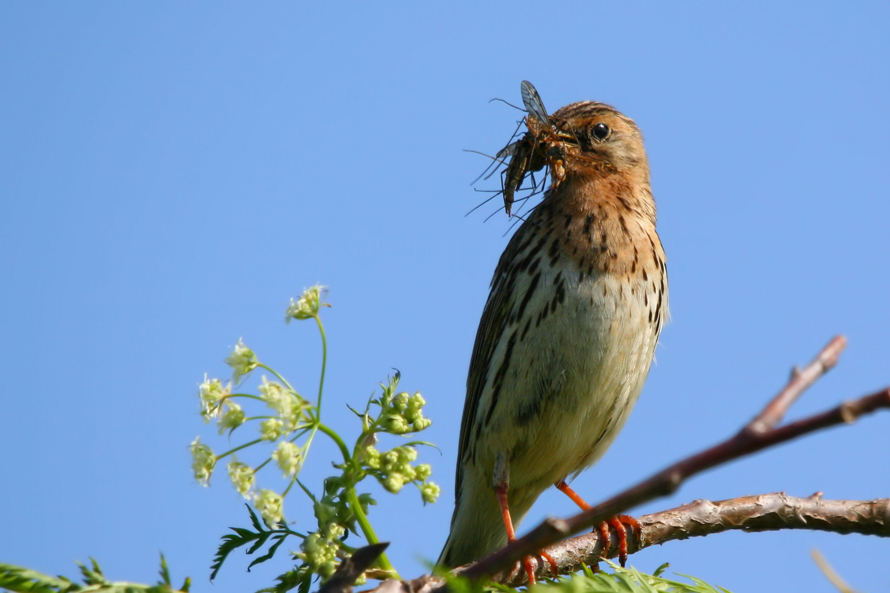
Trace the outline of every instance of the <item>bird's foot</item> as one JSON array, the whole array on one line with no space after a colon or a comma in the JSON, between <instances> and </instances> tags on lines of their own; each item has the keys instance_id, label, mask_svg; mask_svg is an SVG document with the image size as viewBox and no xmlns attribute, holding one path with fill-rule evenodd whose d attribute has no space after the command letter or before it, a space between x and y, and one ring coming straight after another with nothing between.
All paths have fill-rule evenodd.
<instances>
[{"instance_id":1,"label":"bird's foot","mask_svg":"<svg viewBox=\"0 0 890 593\"><path fill-rule=\"evenodd\" d=\"M535 573L536 565L531 556L526 556L521 563L523 569L526 573L528 580L528 586L535 585L537 581ZM559 572L559 566L557 562L550 554L545 551L541 551L536 555L540 558L547 561L550 566L552 578L558 576ZM540 562L538 562L536 566L540 566Z\"/></svg>"},{"instance_id":2,"label":"bird's foot","mask_svg":"<svg viewBox=\"0 0 890 593\"><path fill-rule=\"evenodd\" d=\"M619 515L601 523L597 528L599 533L602 544L602 550L601 557L607 558L611 544L611 539L610 528L615 531L618 547L618 552L619 562L622 567L625 567L628 555L628 547L627 543L628 535L627 530L628 526L633 532L633 535L637 543L641 542L642 532L642 526L634 517L627 515Z\"/></svg>"}]
</instances>

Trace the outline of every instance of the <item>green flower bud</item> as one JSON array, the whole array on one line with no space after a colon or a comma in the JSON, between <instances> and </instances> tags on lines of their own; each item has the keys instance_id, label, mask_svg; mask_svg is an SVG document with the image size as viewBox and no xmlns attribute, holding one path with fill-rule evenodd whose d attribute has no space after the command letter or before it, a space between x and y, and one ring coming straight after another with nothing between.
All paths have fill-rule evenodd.
<instances>
[{"instance_id":1,"label":"green flower bud","mask_svg":"<svg viewBox=\"0 0 890 593\"><path fill-rule=\"evenodd\" d=\"M313 508L316 519L317 518L319 525L328 525L332 520L336 518L337 512L337 507L325 503L325 501L322 501L314 503Z\"/></svg>"},{"instance_id":2,"label":"green flower bud","mask_svg":"<svg viewBox=\"0 0 890 593\"><path fill-rule=\"evenodd\" d=\"M418 410L423 407L426 403L425 399L421 396L420 392L416 392L410 399L408 403L408 407L413 410Z\"/></svg>"},{"instance_id":3,"label":"green flower bud","mask_svg":"<svg viewBox=\"0 0 890 593\"><path fill-rule=\"evenodd\" d=\"M405 482L404 476L397 472L393 472L385 478L382 485L388 491L394 494L399 492L402 488Z\"/></svg>"},{"instance_id":4,"label":"green flower bud","mask_svg":"<svg viewBox=\"0 0 890 593\"><path fill-rule=\"evenodd\" d=\"M392 407L399 411L403 411L407 409L409 404L410 397L408 393L403 392L398 394L393 398Z\"/></svg>"},{"instance_id":5,"label":"green flower bud","mask_svg":"<svg viewBox=\"0 0 890 593\"><path fill-rule=\"evenodd\" d=\"M412 421L412 425L414 430L419 432L429 427L432 423L432 421L421 416Z\"/></svg>"},{"instance_id":6,"label":"green flower bud","mask_svg":"<svg viewBox=\"0 0 890 593\"><path fill-rule=\"evenodd\" d=\"M364 461L370 469L380 470L382 461L380 452L373 446L369 446L364 449Z\"/></svg>"},{"instance_id":7,"label":"green flower bud","mask_svg":"<svg viewBox=\"0 0 890 593\"><path fill-rule=\"evenodd\" d=\"M421 487L421 493L424 503L435 503L441 492L441 490L439 486L432 482L428 482Z\"/></svg>"},{"instance_id":8,"label":"green flower bud","mask_svg":"<svg viewBox=\"0 0 890 593\"><path fill-rule=\"evenodd\" d=\"M328 561L323 563L318 567L317 572L323 579L327 579L331 577L334 573L336 571L337 565L334 561Z\"/></svg>"},{"instance_id":9,"label":"green flower bud","mask_svg":"<svg viewBox=\"0 0 890 593\"><path fill-rule=\"evenodd\" d=\"M392 434L403 434L410 431L411 429L409 424L403 416L399 415L391 415L385 417L382 423L386 431Z\"/></svg>"},{"instance_id":10,"label":"green flower bud","mask_svg":"<svg viewBox=\"0 0 890 593\"><path fill-rule=\"evenodd\" d=\"M414 468L416 477L416 479L421 480L425 480L431 476L432 470L431 466L428 464L419 464Z\"/></svg>"}]
</instances>

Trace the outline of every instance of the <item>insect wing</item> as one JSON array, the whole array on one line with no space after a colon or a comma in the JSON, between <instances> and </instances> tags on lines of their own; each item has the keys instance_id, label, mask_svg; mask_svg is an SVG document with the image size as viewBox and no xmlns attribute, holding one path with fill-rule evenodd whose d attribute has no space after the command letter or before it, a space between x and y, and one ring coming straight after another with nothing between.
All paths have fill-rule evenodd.
<instances>
[{"instance_id":1,"label":"insect wing","mask_svg":"<svg viewBox=\"0 0 890 593\"><path fill-rule=\"evenodd\" d=\"M542 100L532 83L526 81L522 81L521 86L521 92L524 105L528 113L534 116L540 122L548 127L552 127Z\"/></svg>"},{"instance_id":2,"label":"insect wing","mask_svg":"<svg viewBox=\"0 0 890 593\"><path fill-rule=\"evenodd\" d=\"M519 148L521 141L517 141L510 144L506 146L502 149L496 154L496 159L500 160L504 160L508 157L515 156Z\"/></svg>"}]
</instances>

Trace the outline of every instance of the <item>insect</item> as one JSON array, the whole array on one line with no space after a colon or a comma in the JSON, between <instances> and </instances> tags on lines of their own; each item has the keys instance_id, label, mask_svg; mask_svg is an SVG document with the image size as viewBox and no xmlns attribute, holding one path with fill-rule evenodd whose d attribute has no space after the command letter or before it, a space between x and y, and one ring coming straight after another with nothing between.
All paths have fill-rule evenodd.
<instances>
[{"instance_id":1,"label":"insect","mask_svg":"<svg viewBox=\"0 0 890 593\"><path fill-rule=\"evenodd\" d=\"M503 195L505 211L510 217L515 192L521 185L526 175L548 167L552 176L551 183L554 188L565 178L564 155L564 146L566 142L577 143L573 135L561 132L549 117L539 94L533 85L527 81L521 81L521 92L524 106L528 115L524 118L528 130L519 140L510 144L497 153L497 158L502 161L510 156L510 161L502 176Z\"/></svg>"}]
</instances>

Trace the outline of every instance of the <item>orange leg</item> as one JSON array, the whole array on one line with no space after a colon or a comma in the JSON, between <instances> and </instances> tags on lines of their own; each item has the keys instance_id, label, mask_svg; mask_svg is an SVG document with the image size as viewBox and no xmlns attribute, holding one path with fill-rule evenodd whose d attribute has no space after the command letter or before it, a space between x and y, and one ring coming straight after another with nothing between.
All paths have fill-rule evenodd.
<instances>
[{"instance_id":1,"label":"orange leg","mask_svg":"<svg viewBox=\"0 0 890 593\"><path fill-rule=\"evenodd\" d=\"M495 493L497 497L503 520L507 532L508 542L513 542L516 538L508 503L508 484L506 481L501 483L495 484ZM528 578L528 583L530 586L536 584L535 571L530 557L526 557L523 561L523 566Z\"/></svg>"},{"instance_id":2,"label":"orange leg","mask_svg":"<svg viewBox=\"0 0 890 593\"><path fill-rule=\"evenodd\" d=\"M509 542L513 542L516 538L508 503L509 479L509 470L508 463L504 457L499 455L496 460L493 479L493 486L496 495ZM528 585L536 584L535 569L530 557L526 557L522 563L528 578ZM540 556L547 560L551 567L553 576L558 575L558 564L547 552L539 552Z\"/></svg>"},{"instance_id":3,"label":"orange leg","mask_svg":"<svg viewBox=\"0 0 890 593\"><path fill-rule=\"evenodd\" d=\"M626 525L631 527L637 542L641 541L642 531L640 523L634 518L628 515L619 515L599 524L598 530L602 544L603 557L606 557L610 544L610 527L615 531L618 542L619 559L620 565L624 568L628 556L627 535ZM571 488L563 480L555 484L558 489L564 493L584 511L590 510L592 507L585 501ZM594 571L598 570L598 565Z\"/></svg>"},{"instance_id":4,"label":"orange leg","mask_svg":"<svg viewBox=\"0 0 890 593\"><path fill-rule=\"evenodd\" d=\"M562 480L556 484L556 487L565 494L578 506L584 511L590 510L592 507L570 487Z\"/></svg>"}]
</instances>

